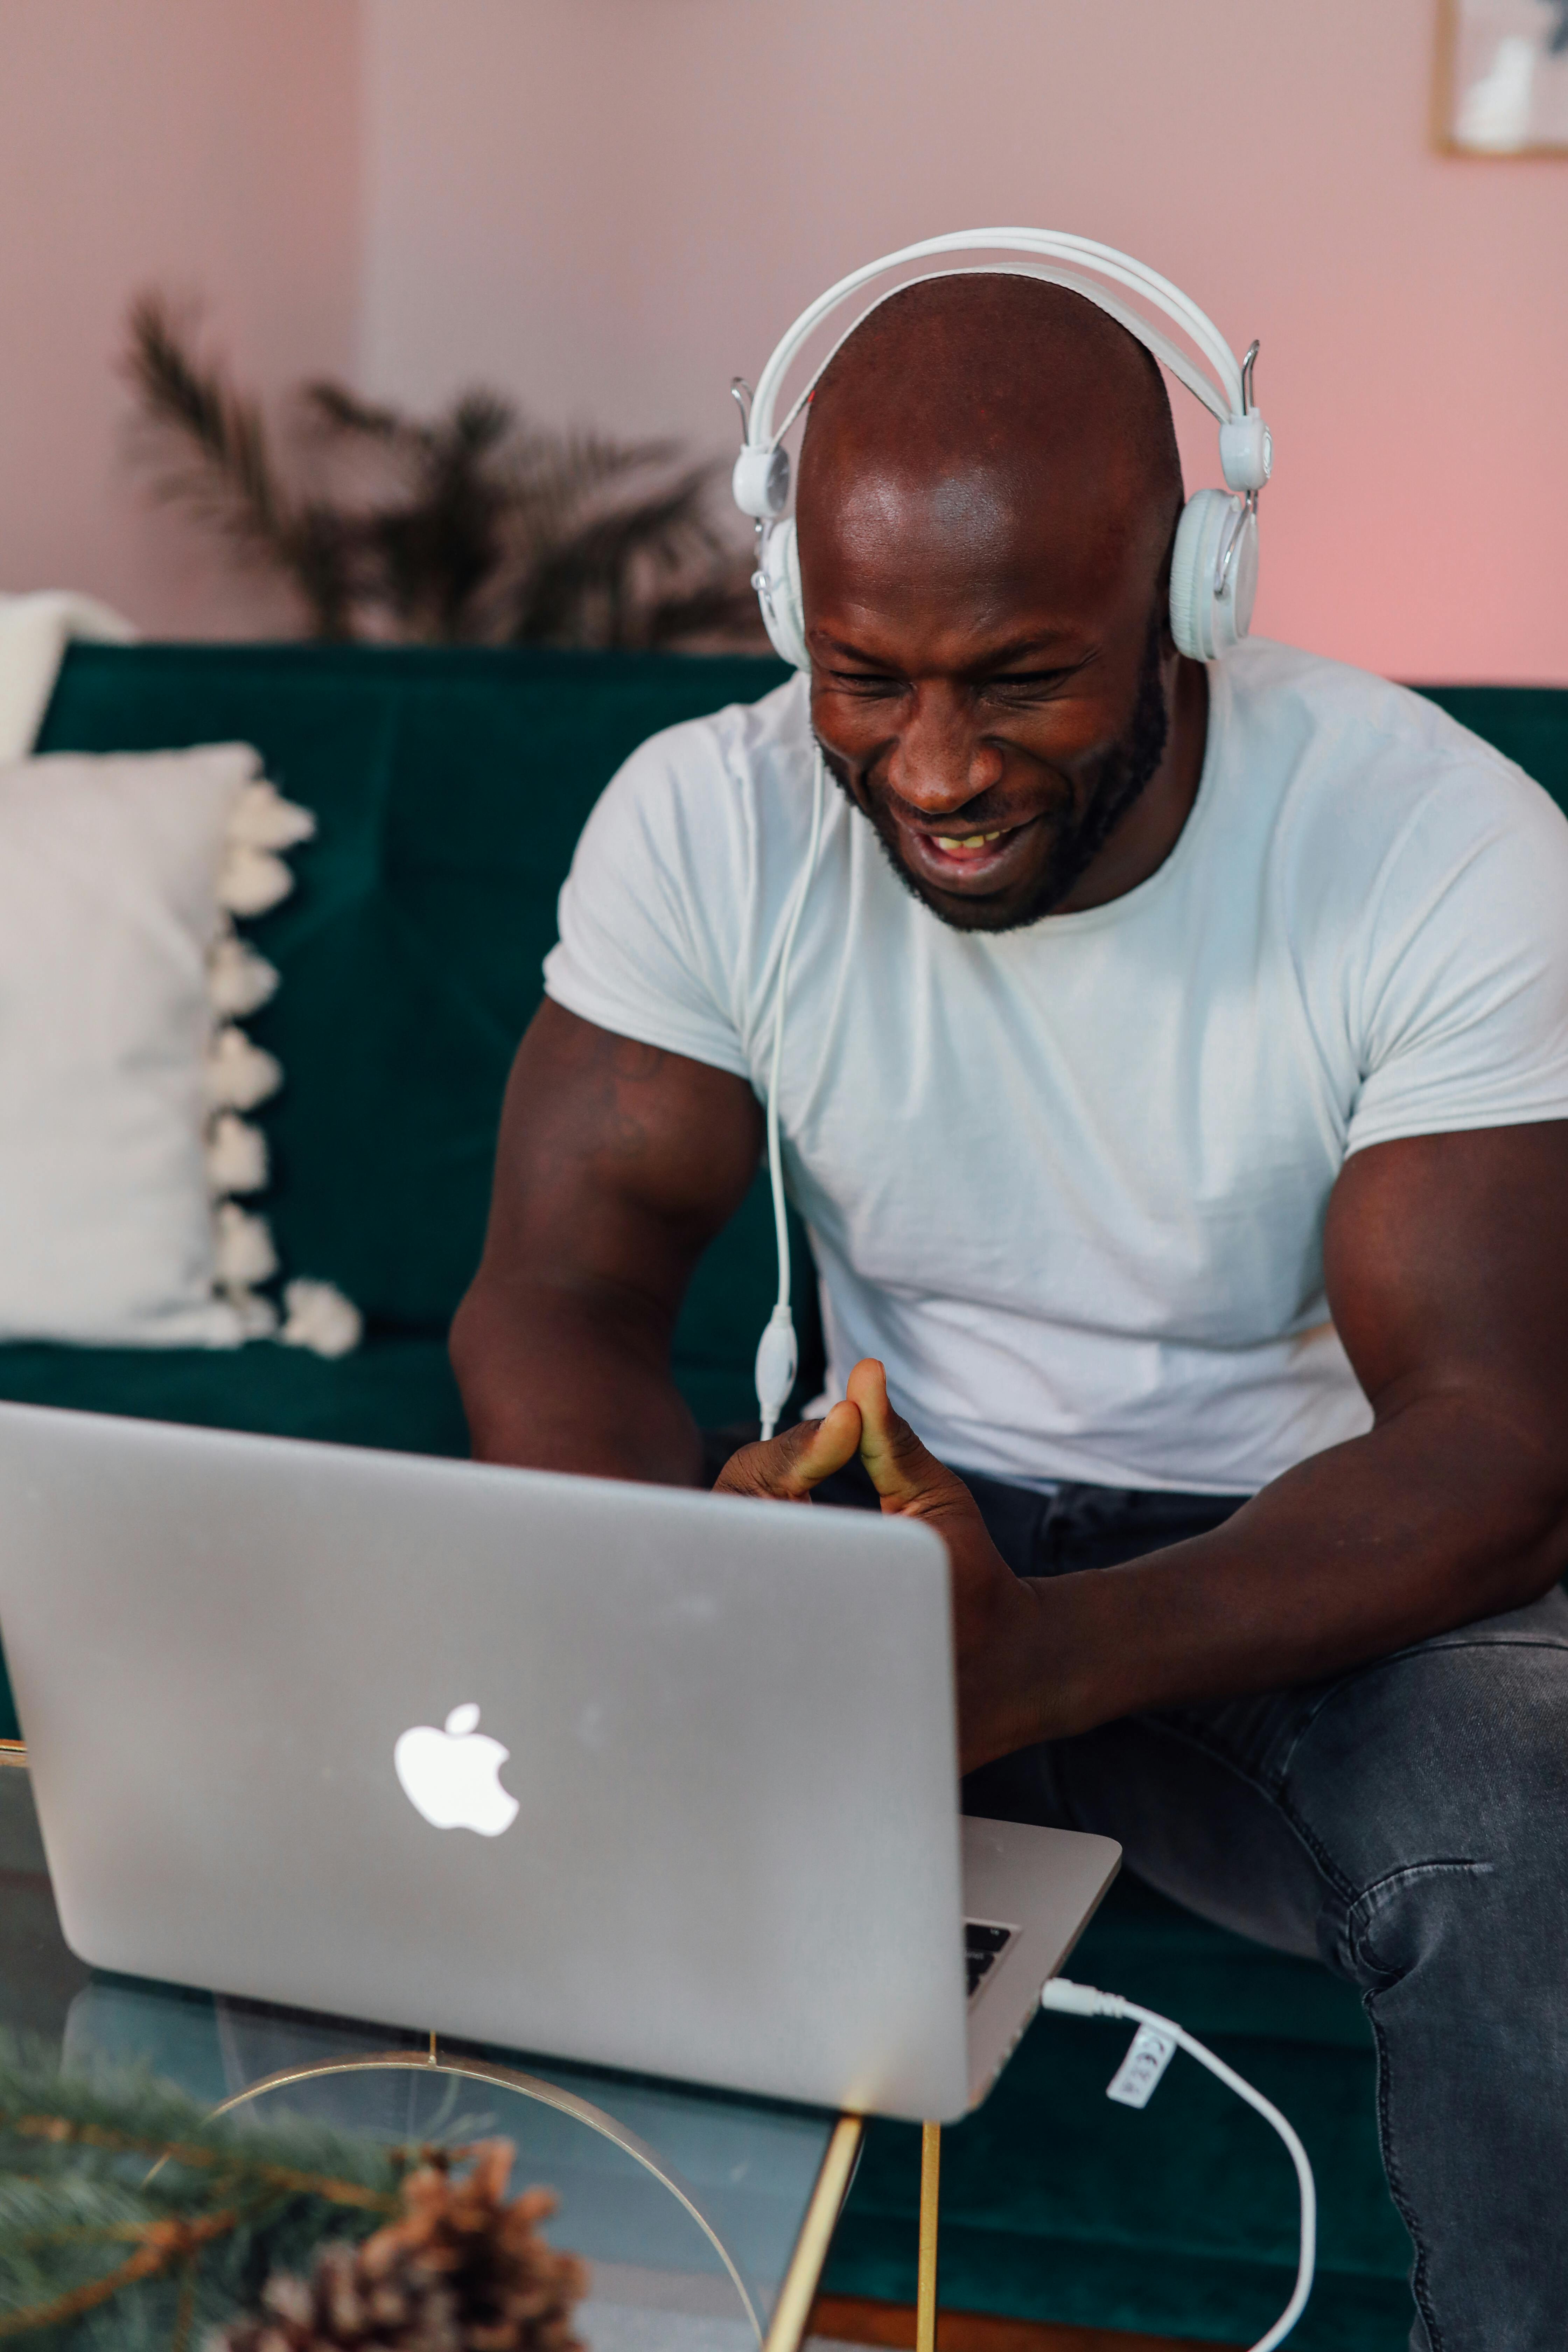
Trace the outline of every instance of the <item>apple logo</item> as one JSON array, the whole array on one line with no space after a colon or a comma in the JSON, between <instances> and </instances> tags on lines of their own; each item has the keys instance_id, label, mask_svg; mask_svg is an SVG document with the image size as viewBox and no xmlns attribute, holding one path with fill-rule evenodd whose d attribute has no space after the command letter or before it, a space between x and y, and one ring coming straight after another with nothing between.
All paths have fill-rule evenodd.
<instances>
[{"instance_id":1,"label":"apple logo","mask_svg":"<svg viewBox=\"0 0 1568 2352\"><path fill-rule=\"evenodd\" d=\"M510 1753L500 1741L476 1731L480 1711L478 1704L467 1703L452 1708L442 1730L424 1724L405 1729L398 1738L394 1750L395 1768L405 1793L425 1820L439 1829L464 1827L488 1838L500 1835L510 1826L520 1810L519 1803L500 1783L498 1771Z\"/></svg>"}]
</instances>

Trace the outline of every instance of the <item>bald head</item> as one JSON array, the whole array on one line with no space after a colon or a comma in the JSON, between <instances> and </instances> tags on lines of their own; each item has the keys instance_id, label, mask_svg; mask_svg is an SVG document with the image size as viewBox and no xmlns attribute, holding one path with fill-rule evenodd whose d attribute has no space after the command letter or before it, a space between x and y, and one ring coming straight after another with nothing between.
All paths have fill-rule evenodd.
<instances>
[{"instance_id":1,"label":"bald head","mask_svg":"<svg viewBox=\"0 0 1568 2352\"><path fill-rule=\"evenodd\" d=\"M1159 811L1137 805L1171 767L1165 754L1180 666L1168 629L1168 563L1184 489L1163 379L1147 349L1089 299L1038 278L987 271L937 278L901 289L871 312L835 356L814 394L799 468L796 515L815 725L835 775L875 825L902 877L945 919L966 928L1009 929L1114 882Z\"/></svg>"},{"instance_id":2,"label":"bald head","mask_svg":"<svg viewBox=\"0 0 1568 2352\"><path fill-rule=\"evenodd\" d=\"M899 290L872 311L837 353L815 391L801 459L797 505L805 551L826 509L840 518L926 497L933 524L1003 513L1033 537L1056 516L1056 537L1098 535L1104 553L1142 553L1153 581L1163 567L1184 498L1181 470L1168 397L1157 365L1145 347L1086 298L1038 278L989 272L937 278Z\"/></svg>"}]
</instances>

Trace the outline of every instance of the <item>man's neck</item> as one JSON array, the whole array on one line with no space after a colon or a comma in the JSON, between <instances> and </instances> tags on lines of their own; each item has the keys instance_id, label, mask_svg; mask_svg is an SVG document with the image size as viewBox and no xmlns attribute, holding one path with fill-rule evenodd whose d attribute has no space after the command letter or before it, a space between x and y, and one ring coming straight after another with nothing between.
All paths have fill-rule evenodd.
<instances>
[{"instance_id":1,"label":"man's neck","mask_svg":"<svg viewBox=\"0 0 1568 2352\"><path fill-rule=\"evenodd\" d=\"M1174 676L1168 687L1169 730L1164 752L1154 775L1068 895L1052 910L1053 914L1077 913L1104 905L1131 891L1158 870L1173 849L1195 802L1205 754L1209 698L1206 668L1200 663L1180 656L1174 657Z\"/></svg>"}]
</instances>

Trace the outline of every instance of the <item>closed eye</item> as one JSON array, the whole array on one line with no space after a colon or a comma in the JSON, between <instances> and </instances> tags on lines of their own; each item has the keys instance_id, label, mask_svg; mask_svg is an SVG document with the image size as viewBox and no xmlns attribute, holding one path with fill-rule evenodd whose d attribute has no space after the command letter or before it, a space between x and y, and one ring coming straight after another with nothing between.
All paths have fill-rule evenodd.
<instances>
[{"instance_id":1,"label":"closed eye","mask_svg":"<svg viewBox=\"0 0 1568 2352\"><path fill-rule=\"evenodd\" d=\"M981 693L1000 692L1005 696L1019 695L1023 696L1048 694L1058 690L1075 676L1079 666L1073 667L1035 671L997 673L979 682L976 690Z\"/></svg>"},{"instance_id":2,"label":"closed eye","mask_svg":"<svg viewBox=\"0 0 1568 2352\"><path fill-rule=\"evenodd\" d=\"M1076 674L1075 669L1060 668L1050 670L995 674L976 683L975 691L982 692L996 689L1011 691L1050 691L1059 687ZM901 689L908 681L899 675L874 671L833 669L826 673L837 686L885 692Z\"/></svg>"},{"instance_id":3,"label":"closed eye","mask_svg":"<svg viewBox=\"0 0 1568 2352\"><path fill-rule=\"evenodd\" d=\"M836 687L846 691L868 697L884 696L902 691L908 682L896 675L868 671L836 670L826 673Z\"/></svg>"}]
</instances>

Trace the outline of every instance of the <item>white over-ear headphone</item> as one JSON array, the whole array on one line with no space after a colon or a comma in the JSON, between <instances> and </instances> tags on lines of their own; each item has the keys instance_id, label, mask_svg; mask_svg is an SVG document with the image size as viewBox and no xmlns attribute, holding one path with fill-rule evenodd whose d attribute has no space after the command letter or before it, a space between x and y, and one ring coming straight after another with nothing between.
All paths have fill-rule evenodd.
<instances>
[{"instance_id":1,"label":"white over-ear headphone","mask_svg":"<svg viewBox=\"0 0 1568 2352\"><path fill-rule=\"evenodd\" d=\"M828 318L871 281L909 264L949 254L984 251L1027 254L1029 262L1004 266L1005 273L1037 277L1084 295L1131 333L1219 419L1220 466L1228 489L1201 488L1187 501L1178 526L1172 562L1170 614L1173 640L1183 655L1206 660L1230 648L1247 634L1256 591L1258 562L1257 503L1272 467L1272 436L1250 396L1256 341L1241 363L1206 315L1167 279L1113 248L1063 233L1005 227L958 233L921 241L858 268L821 295L791 326L766 363L746 415L744 439L731 476L735 502L759 524L759 563L753 579L769 637L783 659L808 671L795 522L783 519L791 482L790 457L783 445L826 367L854 326L834 344L775 429L774 415L784 373L803 345ZM1213 372L1206 373L1164 335L1087 272L1130 290L1179 328ZM968 271L934 271L926 276L973 274Z\"/></svg>"},{"instance_id":2,"label":"white over-ear headphone","mask_svg":"<svg viewBox=\"0 0 1568 2352\"><path fill-rule=\"evenodd\" d=\"M758 523L759 563L753 578L769 638L784 660L809 673L795 520L784 519L792 473L784 442L847 332L822 361L775 431L773 417L784 373L801 347L826 319L874 278L930 257L988 250L1035 256L1007 272L1039 278L1082 294L1129 331L1219 419L1220 464L1228 489L1202 488L1187 501L1178 526L1171 564L1170 614L1173 640L1182 654L1205 661L1234 646L1248 633L1258 570L1257 502L1272 467L1272 436L1250 398L1256 341L1240 363L1210 320L1170 282L1116 249L1064 234L1012 227L951 234L910 246L852 272L820 297L795 321L768 361L752 400L737 381L746 431L731 479L736 503ZM825 764L816 749L811 840L785 922L777 990L767 1108L767 1152L778 1257L778 1297L756 1353L756 1381L763 1437L771 1437L795 1381L797 1352L791 1307L790 1253L780 1145L778 1100L791 958L824 831ZM1086 270L1137 295L1177 326L1214 372L1209 374Z\"/></svg>"}]
</instances>

